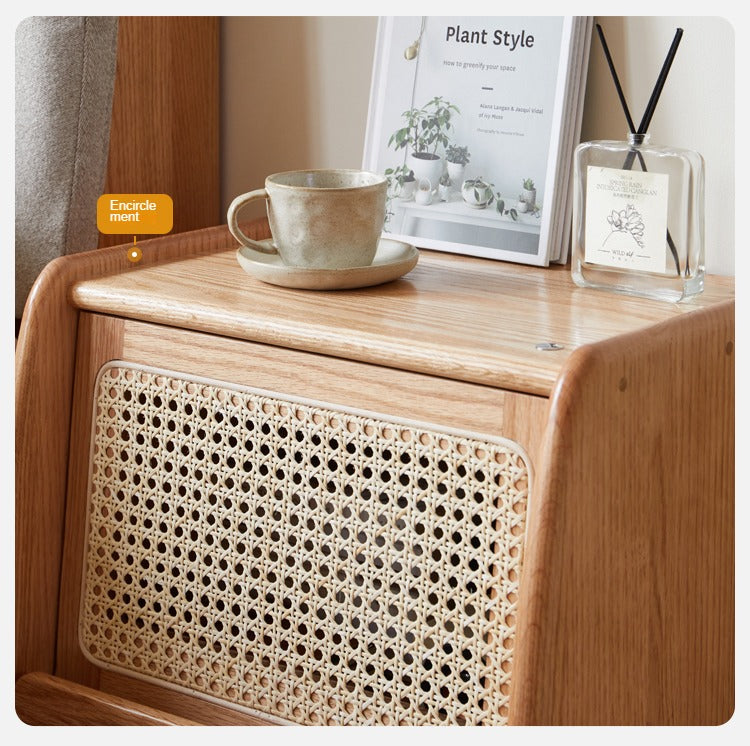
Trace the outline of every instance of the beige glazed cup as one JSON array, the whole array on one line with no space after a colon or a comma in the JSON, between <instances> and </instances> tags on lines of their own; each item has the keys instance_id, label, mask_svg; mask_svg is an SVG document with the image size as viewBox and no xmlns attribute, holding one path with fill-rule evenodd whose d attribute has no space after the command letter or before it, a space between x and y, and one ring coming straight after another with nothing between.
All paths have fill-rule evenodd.
<instances>
[{"instance_id":1,"label":"beige glazed cup","mask_svg":"<svg viewBox=\"0 0 750 746\"><path fill-rule=\"evenodd\" d=\"M283 172L267 176L265 187L236 197L228 208L227 221L231 233L242 245L264 253L278 253L284 264L294 267L321 269L340 269L371 265L375 256L385 221L386 181L383 176L365 171L338 169L321 169ZM252 240L243 233L238 224L238 213L245 204L265 198L273 242Z\"/></svg>"}]
</instances>

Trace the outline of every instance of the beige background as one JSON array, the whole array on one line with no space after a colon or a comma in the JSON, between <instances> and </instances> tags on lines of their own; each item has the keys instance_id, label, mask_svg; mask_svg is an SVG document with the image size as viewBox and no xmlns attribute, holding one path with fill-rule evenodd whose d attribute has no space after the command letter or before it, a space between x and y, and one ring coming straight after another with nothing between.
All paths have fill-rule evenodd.
<instances>
[{"instance_id":1,"label":"beige background","mask_svg":"<svg viewBox=\"0 0 750 746\"><path fill-rule=\"evenodd\" d=\"M276 171L312 167L361 167L377 24L376 17L225 17L222 21L222 203L224 211L235 195L262 186L265 175ZM734 123L735 67L734 30L728 21L715 17L661 17L605 17L600 19L634 120L638 123L677 27L682 27L685 32L650 129L653 143L673 145L699 151L706 159L706 260L708 272L734 275ZM582 139L624 139L627 128L598 38L592 40Z\"/></svg>"}]
</instances>

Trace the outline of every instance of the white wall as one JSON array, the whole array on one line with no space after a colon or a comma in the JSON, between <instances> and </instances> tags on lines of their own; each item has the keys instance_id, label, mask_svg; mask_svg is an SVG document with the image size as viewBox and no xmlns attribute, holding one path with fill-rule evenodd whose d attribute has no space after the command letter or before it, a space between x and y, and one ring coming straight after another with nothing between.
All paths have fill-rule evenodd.
<instances>
[{"instance_id":1,"label":"white wall","mask_svg":"<svg viewBox=\"0 0 750 746\"><path fill-rule=\"evenodd\" d=\"M312 167L361 167L377 21L375 17L262 17L224 17L222 25L222 202L225 208L238 193L262 186L266 174L282 170ZM600 18L634 120L639 121L677 26L685 32L650 128L652 142L684 147L700 152L706 160L706 260L709 273L734 274L735 165L734 142L735 43L733 27L718 17L607 17ZM582 135L583 139L624 139L627 129L599 41L593 38Z\"/></svg>"},{"instance_id":2,"label":"white wall","mask_svg":"<svg viewBox=\"0 0 750 746\"><path fill-rule=\"evenodd\" d=\"M266 175L279 171L303 168L361 168L377 22L373 17L327 17L226 17L222 24L222 201L225 209L237 194L262 186ZM251 207L242 215L252 216Z\"/></svg>"}]
</instances>

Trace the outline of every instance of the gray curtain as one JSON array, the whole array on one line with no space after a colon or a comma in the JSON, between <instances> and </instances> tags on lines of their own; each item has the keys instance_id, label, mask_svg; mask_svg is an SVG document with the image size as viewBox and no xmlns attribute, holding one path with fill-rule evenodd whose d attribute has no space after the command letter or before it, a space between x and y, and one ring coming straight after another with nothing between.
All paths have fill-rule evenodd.
<instances>
[{"instance_id":1,"label":"gray curtain","mask_svg":"<svg viewBox=\"0 0 750 746\"><path fill-rule=\"evenodd\" d=\"M16 318L20 317L29 292L37 276L48 262L61 255L96 248L98 241L96 221L96 203L104 187L108 154L117 47L118 17L30 17L20 23L16 32L16 69L15 174Z\"/></svg>"}]
</instances>

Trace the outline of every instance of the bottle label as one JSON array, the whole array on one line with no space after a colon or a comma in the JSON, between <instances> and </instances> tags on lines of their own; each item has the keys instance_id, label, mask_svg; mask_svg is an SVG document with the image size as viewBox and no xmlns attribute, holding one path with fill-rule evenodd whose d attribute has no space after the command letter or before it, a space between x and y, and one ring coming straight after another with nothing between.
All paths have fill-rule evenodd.
<instances>
[{"instance_id":1,"label":"bottle label","mask_svg":"<svg viewBox=\"0 0 750 746\"><path fill-rule=\"evenodd\" d=\"M666 273L668 257L667 234L668 196L669 176L665 174L626 170L594 166L587 166L587 179L585 223L585 262L594 264L646 272Z\"/></svg>"}]
</instances>

